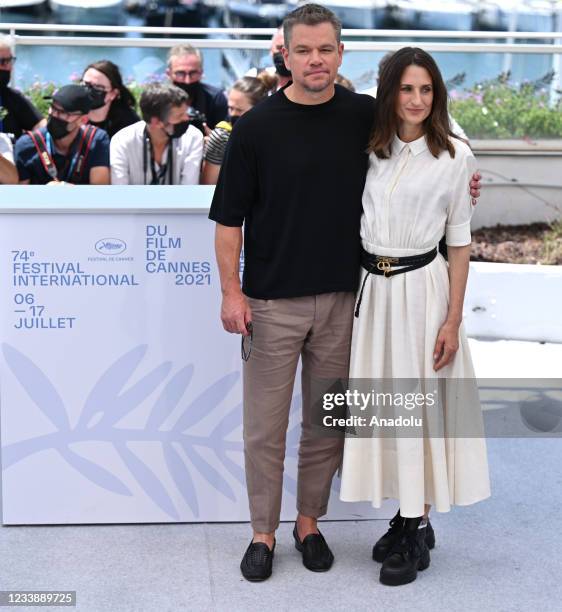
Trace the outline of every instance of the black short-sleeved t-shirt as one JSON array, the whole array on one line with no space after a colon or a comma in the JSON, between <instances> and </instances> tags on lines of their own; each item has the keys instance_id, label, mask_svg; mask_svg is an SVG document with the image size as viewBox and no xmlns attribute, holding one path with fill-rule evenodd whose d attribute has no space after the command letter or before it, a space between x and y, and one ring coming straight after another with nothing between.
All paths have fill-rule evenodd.
<instances>
[{"instance_id":1,"label":"black short-sleeved t-shirt","mask_svg":"<svg viewBox=\"0 0 562 612\"><path fill-rule=\"evenodd\" d=\"M14 157L20 180L29 180L31 184L46 184L52 180L46 171L40 158L37 150L30 136L25 134L16 143ZM91 146L85 161L79 184L89 184L90 169L94 167L110 167L109 152L109 138L106 132L98 128L92 140ZM53 158L58 171L58 179L69 181L70 177L73 159L77 152L82 136L79 131L72 145L68 155L63 155L55 150ZM44 138L47 132L47 128L39 128Z\"/></svg>"},{"instance_id":2,"label":"black short-sleeved t-shirt","mask_svg":"<svg viewBox=\"0 0 562 612\"><path fill-rule=\"evenodd\" d=\"M10 87L0 88L0 109L2 126L0 131L14 134L15 139L19 138L24 131L32 129L43 117L34 105L20 92Z\"/></svg>"},{"instance_id":3,"label":"black short-sleeved t-shirt","mask_svg":"<svg viewBox=\"0 0 562 612\"><path fill-rule=\"evenodd\" d=\"M328 102L316 105L303 105L291 102L282 89L242 116L232 131L208 218L227 226L244 226L244 255L243 292L250 297L261 299L287 298L340 291L355 291L358 285L360 242L359 236L363 189L368 165L367 147L374 117L374 99L369 96L356 94L336 85L335 94Z\"/></svg>"}]
</instances>

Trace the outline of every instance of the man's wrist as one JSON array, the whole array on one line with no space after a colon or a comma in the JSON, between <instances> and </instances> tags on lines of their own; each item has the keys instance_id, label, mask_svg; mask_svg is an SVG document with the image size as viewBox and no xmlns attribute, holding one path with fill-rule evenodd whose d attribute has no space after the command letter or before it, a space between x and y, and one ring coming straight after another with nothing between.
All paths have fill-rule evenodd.
<instances>
[{"instance_id":1,"label":"man's wrist","mask_svg":"<svg viewBox=\"0 0 562 612\"><path fill-rule=\"evenodd\" d=\"M236 296L242 295L242 292L240 284L233 283L228 285L221 287L221 290L223 297L227 297Z\"/></svg>"}]
</instances>

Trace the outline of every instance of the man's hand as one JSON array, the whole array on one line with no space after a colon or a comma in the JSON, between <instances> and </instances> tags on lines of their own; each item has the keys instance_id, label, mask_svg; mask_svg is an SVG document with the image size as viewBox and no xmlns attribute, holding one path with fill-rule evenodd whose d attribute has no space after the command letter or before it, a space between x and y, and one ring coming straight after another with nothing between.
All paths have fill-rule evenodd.
<instances>
[{"instance_id":1,"label":"man's hand","mask_svg":"<svg viewBox=\"0 0 562 612\"><path fill-rule=\"evenodd\" d=\"M251 322L252 318L250 307L246 298L239 289L238 291L233 291L223 294L221 309L221 318L224 329L231 333L239 333L245 336L249 335L247 328L247 323Z\"/></svg>"},{"instance_id":2,"label":"man's hand","mask_svg":"<svg viewBox=\"0 0 562 612\"><path fill-rule=\"evenodd\" d=\"M479 172L475 172L473 175L471 180L469 184L471 196L472 196L472 204L475 205L477 204L477 200L480 196L481 180L481 176Z\"/></svg>"}]
</instances>

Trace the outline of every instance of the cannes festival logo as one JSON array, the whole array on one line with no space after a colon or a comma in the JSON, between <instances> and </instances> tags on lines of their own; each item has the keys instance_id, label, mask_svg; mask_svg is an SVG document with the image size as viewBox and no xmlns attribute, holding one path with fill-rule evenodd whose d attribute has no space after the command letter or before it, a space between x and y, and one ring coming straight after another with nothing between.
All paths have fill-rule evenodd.
<instances>
[{"instance_id":1,"label":"cannes festival logo","mask_svg":"<svg viewBox=\"0 0 562 612\"><path fill-rule=\"evenodd\" d=\"M220 377L196 397L189 393L189 386L195 374L194 365L188 365L172 373L173 363L164 362L140 377L134 375L146 355L148 346L140 345L125 353L107 368L90 390L75 424L71 423L63 399L49 379L35 363L9 344L3 344L3 352L7 365L29 397L55 428L41 435L2 447L2 466L4 470L36 453L51 449L59 453L63 460L90 482L116 495L132 496L131 485L103 466L79 453L81 443L86 451L91 443L106 444L117 453L130 477L154 503L173 520L181 520L171 492L157 475L157 469L150 461L160 462L153 453L141 455L132 449L140 442L150 442L158 445L171 479L195 518L200 514L198 494L193 475L196 471L206 482L228 500L235 502L239 499L225 474L239 483L238 496L245 496L245 479L241 435L234 435L241 430L242 406L238 404L226 412L219 407L239 379L239 372L233 372ZM151 408L143 427L129 428L118 424L150 398ZM298 420L287 436L287 456L296 461L301 428ZM203 435L194 433L193 429L206 417L211 419L210 432ZM295 497L298 488L294 479L285 474L284 488ZM293 401L292 411L301 411L300 396Z\"/></svg>"},{"instance_id":2,"label":"cannes festival logo","mask_svg":"<svg viewBox=\"0 0 562 612\"><path fill-rule=\"evenodd\" d=\"M116 238L105 238L97 241L95 245L96 251L104 255L117 255L122 253L126 250L127 246L123 240Z\"/></svg>"}]
</instances>

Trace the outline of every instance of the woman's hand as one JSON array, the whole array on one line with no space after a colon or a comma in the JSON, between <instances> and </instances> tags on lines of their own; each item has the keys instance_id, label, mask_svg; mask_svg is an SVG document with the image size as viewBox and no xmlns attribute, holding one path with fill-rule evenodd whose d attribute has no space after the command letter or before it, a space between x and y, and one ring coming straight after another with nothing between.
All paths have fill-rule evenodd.
<instances>
[{"instance_id":1,"label":"woman's hand","mask_svg":"<svg viewBox=\"0 0 562 612\"><path fill-rule=\"evenodd\" d=\"M446 321L439 330L433 354L434 362L434 370L437 371L451 363L459 347L459 330L460 324Z\"/></svg>"}]
</instances>

